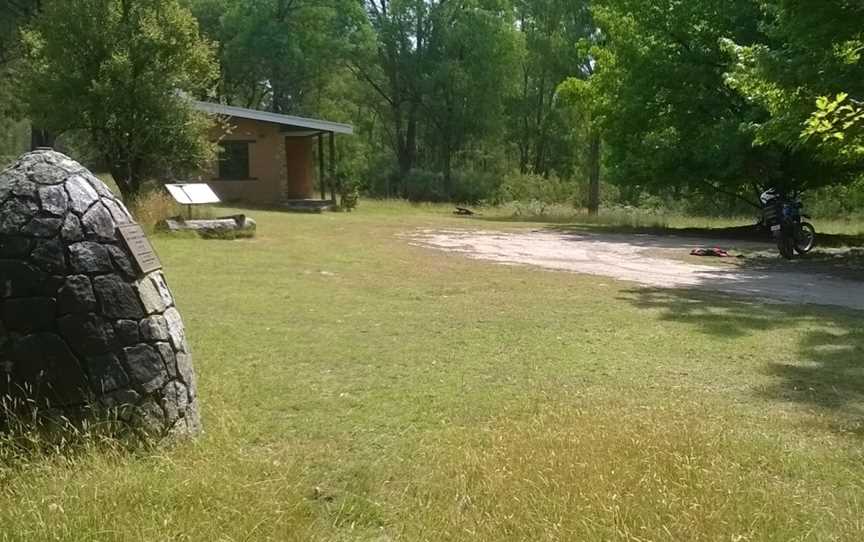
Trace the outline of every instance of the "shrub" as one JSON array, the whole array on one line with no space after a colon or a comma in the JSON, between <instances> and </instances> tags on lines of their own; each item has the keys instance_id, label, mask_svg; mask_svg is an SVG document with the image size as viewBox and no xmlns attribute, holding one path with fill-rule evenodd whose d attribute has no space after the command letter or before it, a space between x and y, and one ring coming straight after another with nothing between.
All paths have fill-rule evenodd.
<instances>
[{"instance_id":1,"label":"shrub","mask_svg":"<svg viewBox=\"0 0 864 542\"><path fill-rule=\"evenodd\" d=\"M804 203L807 211L817 217L849 218L858 217L864 217L864 176L854 183L847 185L840 185L825 187L815 191L804 194Z\"/></svg>"},{"instance_id":2,"label":"shrub","mask_svg":"<svg viewBox=\"0 0 864 542\"><path fill-rule=\"evenodd\" d=\"M340 209L349 212L353 211L357 207L360 195L358 186L355 183L343 182L340 186Z\"/></svg>"},{"instance_id":3,"label":"shrub","mask_svg":"<svg viewBox=\"0 0 864 542\"><path fill-rule=\"evenodd\" d=\"M407 199L413 202L441 202L449 200L444 187L444 179L443 174L422 169L412 169L404 179L404 183Z\"/></svg>"},{"instance_id":4,"label":"shrub","mask_svg":"<svg viewBox=\"0 0 864 542\"><path fill-rule=\"evenodd\" d=\"M540 202L548 204L559 203L576 204L579 191L576 183L561 179L557 174L552 174L547 177L539 174L514 172L505 176L496 196L496 203L502 203L514 201L527 202Z\"/></svg>"},{"instance_id":5,"label":"shrub","mask_svg":"<svg viewBox=\"0 0 864 542\"><path fill-rule=\"evenodd\" d=\"M455 172L452 181L452 195L451 200L457 203L475 205L494 199L500 188L503 176L494 170L485 171L472 168Z\"/></svg>"}]
</instances>

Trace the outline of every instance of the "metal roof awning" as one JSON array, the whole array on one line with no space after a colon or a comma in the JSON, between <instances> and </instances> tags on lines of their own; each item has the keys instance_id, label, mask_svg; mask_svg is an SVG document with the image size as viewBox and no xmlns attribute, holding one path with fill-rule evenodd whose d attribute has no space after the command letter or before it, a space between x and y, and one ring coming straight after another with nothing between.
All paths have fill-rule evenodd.
<instances>
[{"instance_id":1,"label":"metal roof awning","mask_svg":"<svg viewBox=\"0 0 864 542\"><path fill-rule=\"evenodd\" d=\"M193 101L193 107L197 110L211 114L254 120L276 124L286 127L284 131L297 132L309 131L313 133L334 133L350 135L354 133L354 129L351 125L322 120L286 115L207 102Z\"/></svg>"}]
</instances>

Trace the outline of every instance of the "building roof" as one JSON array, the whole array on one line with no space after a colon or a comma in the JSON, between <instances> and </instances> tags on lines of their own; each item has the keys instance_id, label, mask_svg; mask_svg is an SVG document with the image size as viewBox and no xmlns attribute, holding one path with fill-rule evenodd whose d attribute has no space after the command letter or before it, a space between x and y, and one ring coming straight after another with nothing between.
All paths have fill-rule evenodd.
<instances>
[{"instance_id":1,"label":"building roof","mask_svg":"<svg viewBox=\"0 0 864 542\"><path fill-rule=\"evenodd\" d=\"M272 123L295 129L310 130L317 132L329 132L349 135L354 133L354 129L351 125L322 120L312 119L286 115L207 102L193 101L193 108L206 113L260 121Z\"/></svg>"}]
</instances>

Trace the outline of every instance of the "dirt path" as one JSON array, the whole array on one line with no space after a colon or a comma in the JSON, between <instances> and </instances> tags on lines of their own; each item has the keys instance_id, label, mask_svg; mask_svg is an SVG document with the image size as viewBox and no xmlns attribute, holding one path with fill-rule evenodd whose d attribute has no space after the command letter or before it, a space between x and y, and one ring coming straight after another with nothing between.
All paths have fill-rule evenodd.
<instances>
[{"instance_id":1,"label":"dirt path","mask_svg":"<svg viewBox=\"0 0 864 542\"><path fill-rule=\"evenodd\" d=\"M752 249L769 248L766 244L676 237L664 237L649 235L589 234L550 232L546 231L518 232L451 230L421 230L408 236L414 244L450 252L462 253L469 257L507 264L522 264L602 276L634 282L647 286L667 288L698 288L720 291L749 297L788 303L833 305L864 310L864 283L825 275L774 269L753 269L746 266L698 265L670 257L673 251L689 252L691 248L703 246L733 246Z\"/></svg>"}]
</instances>

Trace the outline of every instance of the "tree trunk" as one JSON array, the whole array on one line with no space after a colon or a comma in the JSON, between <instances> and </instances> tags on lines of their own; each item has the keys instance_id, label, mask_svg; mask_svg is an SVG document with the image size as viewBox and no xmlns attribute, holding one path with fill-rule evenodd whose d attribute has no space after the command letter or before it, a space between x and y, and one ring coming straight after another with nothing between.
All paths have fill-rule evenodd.
<instances>
[{"instance_id":1,"label":"tree trunk","mask_svg":"<svg viewBox=\"0 0 864 542\"><path fill-rule=\"evenodd\" d=\"M601 150L601 142L599 134L595 133L590 135L589 152L589 183L588 206L589 215L596 215L599 213L600 201L600 182Z\"/></svg>"},{"instance_id":2,"label":"tree trunk","mask_svg":"<svg viewBox=\"0 0 864 542\"><path fill-rule=\"evenodd\" d=\"M393 110L395 115L400 115L396 120L397 124L397 158L399 170L399 178L401 190L401 197L406 198L408 197L407 177L414 168L416 164L417 142L417 114L418 108L416 104L412 104L409 109L405 130L403 132L400 126L402 122L400 109Z\"/></svg>"},{"instance_id":3,"label":"tree trunk","mask_svg":"<svg viewBox=\"0 0 864 542\"><path fill-rule=\"evenodd\" d=\"M109 169L114 181L121 193L123 201L128 203L132 201L137 195L140 188L140 181L136 178L131 165L124 163L113 163L109 161L111 165Z\"/></svg>"},{"instance_id":4,"label":"tree trunk","mask_svg":"<svg viewBox=\"0 0 864 542\"><path fill-rule=\"evenodd\" d=\"M453 200L452 179L452 152L449 145L445 143L444 170L443 185L445 198L448 202Z\"/></svg>"}]
</instances>

